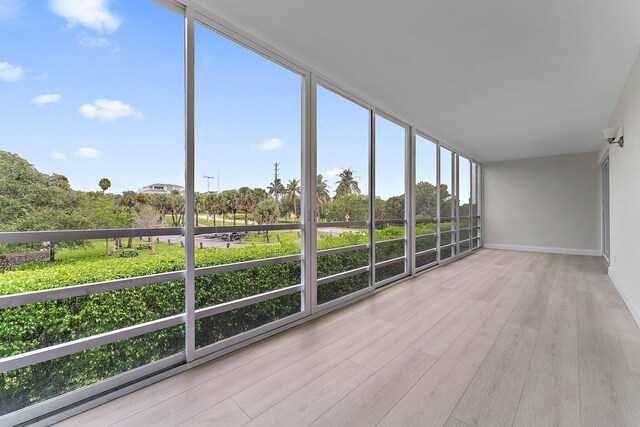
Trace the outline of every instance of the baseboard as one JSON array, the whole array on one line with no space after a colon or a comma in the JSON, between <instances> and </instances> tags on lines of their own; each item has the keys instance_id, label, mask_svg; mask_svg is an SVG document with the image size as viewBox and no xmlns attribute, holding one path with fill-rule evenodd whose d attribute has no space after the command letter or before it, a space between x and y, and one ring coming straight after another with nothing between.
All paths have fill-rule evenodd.
<instances>
[{"instance_id":1,"label":"baseboard","mask_svg":"<svg viewBox=\"0 0 640 427\"><path fill-rule=\"evenodd\" d=\"M615 270L610 266L608 270L608 275L617 290L639 327L640 327L640 310L631 299L624 289L621 282L615 273Z\"/></svg>"},{"instance_id":2,"label":"baseboard","mask_svg":"<svg viewBox=\"0 0 640 427\"><path fill-rule=\"evenodd\" d=\"M509 250L518 251L534 252L551 253L572 255L593 256L602 256L601 252L599 250L579 249L570 248L548 247L535 246L513 245L508 244L486 243L482 244L484 248L491 249Z\"/></svg>"}]
</instances>

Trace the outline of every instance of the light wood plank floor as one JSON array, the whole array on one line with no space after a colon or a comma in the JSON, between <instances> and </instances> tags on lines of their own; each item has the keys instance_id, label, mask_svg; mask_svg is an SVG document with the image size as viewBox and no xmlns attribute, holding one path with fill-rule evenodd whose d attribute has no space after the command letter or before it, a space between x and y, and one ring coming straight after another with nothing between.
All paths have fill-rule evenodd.
<instances>
[{"instance_id":1,"label":"light wood plank floor","mask_svg":"<svg viewBox=\"0 0 640 427\"><path fill-rule=\"evenodd\" d=\"M489 250L485 249L454 263L436 269L352 305L145 388L64 421L61 425L173 426L177 425L266 426L494 426L640 426L640 331L607 276L605 265L601 258Z\"/></svg>"}]
</instances>

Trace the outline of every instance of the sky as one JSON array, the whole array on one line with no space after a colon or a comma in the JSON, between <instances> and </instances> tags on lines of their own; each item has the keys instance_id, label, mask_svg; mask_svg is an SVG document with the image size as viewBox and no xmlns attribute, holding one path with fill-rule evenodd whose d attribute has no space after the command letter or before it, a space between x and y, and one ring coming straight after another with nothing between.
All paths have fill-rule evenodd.
<instances>
[{"instance_id":1,"label":"sky","mask_svg":"<svg viewBox=\"0 0 640 427\"><path fill-rule=\"evenodd\" d=\"M0 149L20 154L42 172L64 174L74 189L97 191L100 178L109 178L113 185L108 192L119 193L154 183L184 184L184 85L183 18L149 0L126 1L122 0L0 0ZM196 112L195 117L195 191L207 191L207 174L212 190L267 186L273 179L274 165L277 161L282 182L301 178L301 105L302 79L299 75L214 32L197 23L195 33ZM363 193L368 193L368 110L320 86L318 90L318 172L327 180L333 192L340 171L351 167ZM404 128L379 117L376 121L376 194L384 199L404 193ZM422 159L418 150L418 179L435 181L435 150Z\"/></svg>"}]
</instances>

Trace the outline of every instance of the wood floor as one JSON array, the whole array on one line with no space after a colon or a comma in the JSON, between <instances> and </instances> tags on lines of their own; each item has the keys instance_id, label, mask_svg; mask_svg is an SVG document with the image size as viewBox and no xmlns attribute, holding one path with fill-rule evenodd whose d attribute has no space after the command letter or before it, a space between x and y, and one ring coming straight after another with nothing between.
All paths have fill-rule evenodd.
<instances>
[{"instance_id":1,"label":"wood floor","mask_svg":"<svg viewBox=\"0 0 640 427\"><path fill-rule=\"evenodd\" d=\"M179 425L242 426L448 426L640 426L640 331L606 274L606 267L601 258L489 250L485 250L410 280L350 306L66 420L62 425L174 426Z\"/></svg>"}]
</instances>

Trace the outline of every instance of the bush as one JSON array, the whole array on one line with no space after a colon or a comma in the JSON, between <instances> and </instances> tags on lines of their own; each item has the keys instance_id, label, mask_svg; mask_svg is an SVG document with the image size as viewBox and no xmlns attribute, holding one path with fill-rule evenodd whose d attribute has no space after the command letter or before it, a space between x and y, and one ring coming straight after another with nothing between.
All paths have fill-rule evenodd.
<instances>
[{"instance_id":1,"label":"bush","mask_svg":"<svg viewBox=\"0 0 640 427\"><path fill-rule=\"evenodd\" d=\"M0 357L6 357L154 320L184 312L184 281L168 282L3 309L0 313ZM184 344L184 328L180 326L117 342L0 375L0 415L8 413L146 364L183 350ZM184 255L169 253L148 257L124 258L76 259L62 263L37 262L23 265L0 275L0 295L4 295L181 270L184 266ZM238 271L197 277L196 282L196 308L203 308L301 283L301 262L290 262ZM196 321L196 341L198 346L204 346L299 312L301 308L301 294L296 293ZM299 243L289 241L274 245L255 245L224 249L197 249L195 261L196 267L219 265L301 253ZM360 250L318 258L318 277L324 277L367 265L369 260L369 250ZM318 303L327 302L368 286L368 272L321 286L318 291ZM321 236L317 244L320 250L368 242L368 235L362 231L335 236ZM392 244L379 247L378 255L386 260L404 254L403 244ZM404 229L396 226L377 231L379 240L401 237Z\"/></svg>"}]
</instances>

